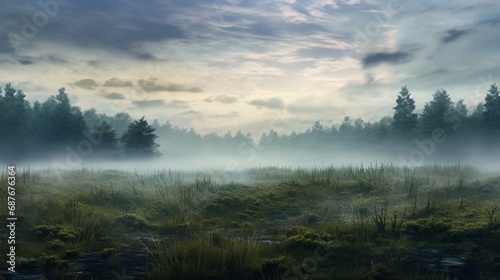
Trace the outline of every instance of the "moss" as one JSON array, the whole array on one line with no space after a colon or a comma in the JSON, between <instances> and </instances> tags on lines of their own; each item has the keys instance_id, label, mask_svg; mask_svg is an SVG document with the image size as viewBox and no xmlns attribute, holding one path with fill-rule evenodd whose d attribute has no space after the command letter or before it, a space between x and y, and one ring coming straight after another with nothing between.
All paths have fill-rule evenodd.
<instances>
[{"instance_id":1,"label":"moss","mask_svg":"<svg viewBox=\"0 0 500 280\"><path fill-rule=\"evenodd\" d=\"M176 228L177 231L183 231L187 230L190 226L190 223L180 223L182 224L178 224Z\"/></svg>"},{"instance_id":2,"label":"moss","mask_svg":"<svg viewBox=\"0 0 500 280\"><path fill-rule=\"evenodd\" d=\"M40 225L34 227L34 230L36 238L43 241L58 239L65 242L73 242L77 240L80 236L79 232L71 226L67 225Z\"/></svg>"},{"instance_id":3,"label":"moss","mask_svg":"<svg viewBox=\"0 0 500 280\"><path fill-rule=\"evenodd\" d=\"M253 223L246 221L244 222L240 225L241 228L246 229L255 229L256 227Z\"/></svg>"},{"instance_id":4,"label":"moss","mask_svg":"<svg viewBox=\"0 0 500 280\"><path fill-rule=\"evenodd\" d=\"M311 230L313 230L309 228L304 226L294 226L290 228L289 228L286 233L286 236L289 237L298 235L302 235L306 232Z\"/></svg>"},{"instance_id":5,"label":"moss","mask_svg":"<svg viewBox=\"0 0 500 280\"><path fill-rule=\"evenodd\" d=\"M220 219L218 218L213 218L211 219L204 219L202 222L203 225L210 226L216 225L220 223Z\"/></svg>"},{"instance_id":6,"label":"moss","mask_svg":"<svg viewBox=\"0 0 500 280\"><path fill-rule=\"evenodd\" d=\"M66 250L63 254L63 257L69 259L71 259L79 257L81 253L81 250L79 249L68 249L70 250Z\"/></svg>"},{"instance_id":7,"label":"moss","mask_svg":"<svg viewBox=\"0 0 500 280\"><path fill-rule=\"evenodd\" d=\"M118 250L115 248L104 248L99 254L99 256L103 258L108 259L114 256L117 256L118 254Z\"/></svg>"},{"instance_id":8,"label":"moss","mask_svg":"<svg viewBox=\"0 0 500 280\"><path fill-rule=\"evenodd\" d=\"M321 235L321 239L328 242L329 241L333 239L333 236L330 234L326 233Z\"/></svg>"},{"instance_id":9,"label":"moss","mask_svg":"<svg viewBox=\"0 0 500 280\"><path fill-rule=\"evenodd\" d=\"M438 235L441 235L448 232L452 226L450 220L434 218L423 218L419 219L405 222L403 226L404 230L404 233L409 235L413 237L417 240L427 239L435 237Z\"/></svg>"},{"instance_id":10,"label":"moss","mask_svg":"<svg viewBox=\"0 0 500 280\"><path fill-rule=\"evenodd\" d=\"M490 230L486 223L476 221L472 222L461 222L461 221L453 224L452 228L448 231L449 238L455 242L460 242L466 239L480 239L484 237L489 234Z\"/></svg>"},{"instance_id":11,"label":"moss","mask_svg":"<svg viewBox=\"0 0 500 280\"><path fill-rule=\"evenodd\" d=\"M145 220L134 214L124 214L116 219L117 222L122 225L128 228L136 230L143 230L148 228L149 226L147 222Z\"/></svg>"},{"instance_id":12,"label":"moss","mask_svg":"<svg viewBox=\"0 0 500 280\"><path fill-rule=\"evenodd\" d=\"M239 223L235 221L231 221L229 225L229 226L233 228L237 228L240 227Z\"/></svg>"},{"instance_id":13,"label":"moss","mask_svg":"<svg viewBox=\"0 0 500 280\"><path fill-rule=\"evenodd\" d=\"M67 245L67 244L58 239L54 239L47 242L47 246L50 250L54 251L58 251Z\"/></svg>"},{"instance_id":14,"label":"moss","mask_svg":"<svg viewBox=\"0 0 500 280\"><path fill-rule=\"evenodd\" d=\"M326 244L325 243L325 242L321 240L316 238L317 239L308 238L302 235L294 235L283 240L282 245L283 245L285 250L289 251L302 250L312 250L319 246ZM315 234L314 237L318 237Z\"/></svg>"},{"instance_id":15,"label":"moss","mask_svg":"<svg viewBox=\"0 0 500 280\"><path fill-rule=\"evenodd\" d=\"M302 236L307 239L316 240L320 239L320 235L317 233L313 231L308 231Z\"/></svg>"},{"instance_id":16,"label":"moss","mask_svg":"<svg viewBox=\"0 0 500 280\"><path fill-rule=\"evenodd\" d=\"M60 271L64 271L68 270L70 266L68 261L60 259L58 256L54 255L46 255L42 257L42 264L44 268L49 269L56 269Z\"/></svg>"},{"instance_id":17,"label":"moss","mask_svg":"<svg viewBox=\"0 0 500 280\"><path fill-rule=\"evenodd\" d=\"M265 258L262 260L261 267L262 273L265 275L282 275L285 271L293 266L293 260L290 256L284 255L279 255L279 256L271 258Z\"/></svg>"}]
</instances>

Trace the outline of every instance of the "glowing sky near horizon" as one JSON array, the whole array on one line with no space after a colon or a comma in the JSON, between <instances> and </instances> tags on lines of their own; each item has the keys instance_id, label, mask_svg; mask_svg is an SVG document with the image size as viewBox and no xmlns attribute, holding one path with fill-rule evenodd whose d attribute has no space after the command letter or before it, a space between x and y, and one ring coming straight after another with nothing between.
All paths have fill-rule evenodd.
<instances>
[{"instance_id":1,"label":"glowing sky near horizon","mask_svg":"<svg viewBox=\"0 0 500 280\"><path fill-rule=\"evenodd\" d=\"M2 2L0 32L0 83L12 82L16 88L22 88L30 101L42 101L65 86L73 104L85 110L93 107L104 113L128 112L134 119L145 115L148 120L158 119L162 123L168 120L181 127L192 127L203 133L214 131L221 133L239 130L254 132L265 130L302 131L319 119L324 125L338 124L347 115L374 121L391 114L396 96L402 86L407 85L420 111L436 89L445 88L455 102L463 98L471 111L484 97L484 92L500 75L498 46L500 42L500 5L494 0L461 1L380 1L376 0L308 1L293 0L253 1L244 0L136 1L129 0L109 1L45 0L35 1ZM13 38L22 39L16 43Z\"/></svg>"}]
</instances>

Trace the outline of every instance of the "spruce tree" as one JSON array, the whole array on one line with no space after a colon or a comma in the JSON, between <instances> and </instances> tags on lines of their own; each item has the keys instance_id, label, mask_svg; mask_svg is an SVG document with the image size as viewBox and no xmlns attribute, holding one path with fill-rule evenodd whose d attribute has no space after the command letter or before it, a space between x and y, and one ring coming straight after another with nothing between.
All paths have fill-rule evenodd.
<instances>
[{"instance_id":1,"label":"spruce tree","mask_svg":"<svg viewBox=\"0 0 500 280\"><path fill-rule=\"evenodd\" d=\"M393 108L395 111L393 118L393 128L396 135L405 138L413 135L417 127L417 114L414 113L415 107L415 102L406 86L403 86L397 97L396 103L397 105Z\"/></svg>"}]
</instances>

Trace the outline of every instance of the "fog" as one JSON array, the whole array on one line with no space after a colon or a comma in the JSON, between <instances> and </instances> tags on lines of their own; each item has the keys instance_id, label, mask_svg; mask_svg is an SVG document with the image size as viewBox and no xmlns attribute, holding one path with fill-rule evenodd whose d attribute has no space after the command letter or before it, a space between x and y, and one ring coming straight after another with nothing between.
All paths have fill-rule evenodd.
<instances>
[{"instance_id":1,"label":"fog","mask_svg":"<svg viewBox=\"0 0 500 280\"><path fill-rule=\"evenodd\" d=\"M216 152L170 156L164 155L151 159L100 159L79 157L75 154L65 153L56 154L45 158L27 159L10 162L4 162L4 164L15 164L20 168L28 168L38 170L53 169L66 170L86 168L96 170L116 170L146 172L166 169L171 170L205 172L220 171L235 174L246 169L266 167L306 168L354 166L373 166L388 165L414 167L425 165L469 165L486 172L495 172L500 171L500 164L498 160L500 154L498 149L487 152L481 147L464 147L460 149L449 151L435 150L433 154L428 155L417 149L390 149L386 150L376 149L341 150L338 146L335 150L322 152L316 151L285 149L278 151L267 149L249 149L244 153Z\"/></svg>"}]
</instances>

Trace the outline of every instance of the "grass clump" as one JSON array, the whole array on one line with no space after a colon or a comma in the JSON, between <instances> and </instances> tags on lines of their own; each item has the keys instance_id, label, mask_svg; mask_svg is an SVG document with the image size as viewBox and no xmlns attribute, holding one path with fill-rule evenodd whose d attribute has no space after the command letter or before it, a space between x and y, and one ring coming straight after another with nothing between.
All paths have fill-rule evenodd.
<instances>
[{"instance_id":1,"label":"grass clump","mask_svg":"<svg viewBox=\"0 0 500 280\"><path fill-rule=\"evenodd\" d=\"M138 216L134 214L124 214L116 219L116 222L128 228L135 230L143 230L149 228L148 224L145 220Z\"/></svg>"},{"instance_id":2,"label":"grass clump","mask_svg":"<svg viewBox=\"0 0 500 280\"><path fill-rule=\"evenodd\" d=\"M160 243L156 243L157 249L161 252L155 269L148 273L148 279L256 279L262 272L262 257L264 252L263 248L253 240L240 240L227 237L219 232L214 232L205 236L201 236L177 242L173 244Z\"/></svg>"},{"instance_id":3,"label":"grass clump","mask_svg":"<svg viewBox=\"0 0 500 280\"><path fill-rule=\"evenodd\" d=\"M73 227L68 225L40 225L34 227L35 234L36 238L42 241L49 241L58 240L66 242L74 242L78 240L80 236L79 232Z\"/></svg>"}]
</instances>

